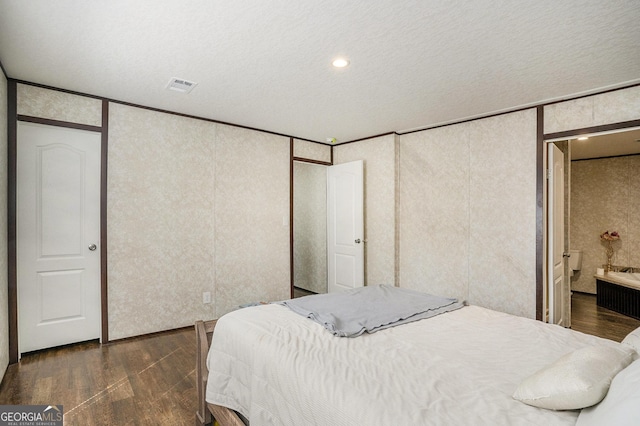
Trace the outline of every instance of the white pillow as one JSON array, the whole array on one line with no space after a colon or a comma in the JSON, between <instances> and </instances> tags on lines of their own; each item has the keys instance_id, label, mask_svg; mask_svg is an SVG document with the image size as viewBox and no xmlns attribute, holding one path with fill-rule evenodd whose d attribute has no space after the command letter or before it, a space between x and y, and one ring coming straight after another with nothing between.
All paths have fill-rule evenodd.
<instances>
[{"instance_id":1,"label":"white pillow","mask_svg":"<svg viewBox=\"0 0 640 426\"><path fill-rule=\"evenodd\" d=\"M588 408L583 409L580 414L577 421L576 426L598 426L605 425L628 426L637 426L640 422L640 360L634 362L629 366L616 375L605 398L598 405Z\"/></svg>"},{"instance_id":2,"label":"white pillow","mask_svg":"<svg viewBox=\"0 0 640 426\"><path fill-rule=\"evenodd\" d=\"M594 405L604 398L614 376L633 361L635 351L628 347L621 345L616 347L604 346L593 346L582 348L565 355L552 364L542 369L525 379L518 387L513 398L529 405L556 410L565 410L578 409Z\"/></svg>"},{"instance_id":3,"label":"white pillow","mask_svg":"<svg viewBox=\"0 0 640 426\"><path fill-rule=\"evenodd\" d=\"M638 354L640 354L640 327L638 327L638 328L634 330L627 335L622 342L622 343L631 347L635 349Z\"/></svg>"}]
</instances>

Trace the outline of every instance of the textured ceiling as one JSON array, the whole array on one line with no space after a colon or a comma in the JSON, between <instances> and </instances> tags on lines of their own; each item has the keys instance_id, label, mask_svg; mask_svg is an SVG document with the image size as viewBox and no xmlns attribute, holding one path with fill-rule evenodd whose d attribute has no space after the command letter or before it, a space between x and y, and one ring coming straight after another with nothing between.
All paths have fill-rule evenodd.
<instances>
[{"instance_id":1,"label":"textured ceiling","mask_svg":"<svg viewBox=\"0 0 640 426\"><path fill-rule=\"evenodd\" d=\"M137 104L184 113L322 142L333 136L341 142L394 131L401 132L640 82L640 1L636 0L538 0L516 1L492 0L459 1L451 0L296 0L239 0L145 1L0 0L0 58L8 77ZM198 85L188 96L164 89L172 76L197 81ZM334 69L329 63L338 55L347 56L352 64L346 69Z\"/></svg>"},{"instance_id":2,"label":"textured ceiling","mask_svg":"<svg viewBox=\"0 0 640 426\"><path fill-rule=\"evenodd\" d=\"M579 140L575 139L571 141L571 160L577 160L608 157L614 156L635 155L640 154L640 129L634 129L625 131L593 136L586 140Z\"/></svg>"}]
</instances>

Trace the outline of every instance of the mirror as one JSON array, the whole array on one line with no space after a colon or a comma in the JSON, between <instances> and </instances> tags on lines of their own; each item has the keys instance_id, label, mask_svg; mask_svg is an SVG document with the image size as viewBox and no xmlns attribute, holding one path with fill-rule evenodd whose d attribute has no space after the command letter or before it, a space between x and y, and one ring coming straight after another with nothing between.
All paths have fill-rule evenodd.
<instances>
[{"instance_id":1,"label":"mirror","mask_svg":"<svg viewBox=\"0 0 640 426\"><path fill-rule=\"evenodd\" d=\"M327 214L326 209L326 198L327 170L325 165L311 163L299 161L294 161L293 170L294 191L293 198L293 276L294 295L299 296L316 293L327 293L327 262L326 229Z\"/></svg>"}]
</instances>

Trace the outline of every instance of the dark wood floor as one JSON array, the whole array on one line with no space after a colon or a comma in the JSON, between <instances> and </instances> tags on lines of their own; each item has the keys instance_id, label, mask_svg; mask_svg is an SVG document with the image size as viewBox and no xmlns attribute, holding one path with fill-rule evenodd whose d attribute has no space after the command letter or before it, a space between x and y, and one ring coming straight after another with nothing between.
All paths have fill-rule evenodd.
<instances>
[{"instance_id":1,"label":"dark wood floor","mask_svg":"<svg viewBox=\"0 0 640 426\"><path fill-rule=\"evenodd\" d=\"M197 397L195 386L195 332L190 328L101 346L97 343L86 343L25 355L19 364L10 366L0 386L0 405L37 404L63 404L65 425L190 425L194 423ZM639 321L596 306L594 296L576 293L572 297L572 329L619 341L630 331L640 326Z\"/></svg>"},{"instance_id":2,"label":"dark wood floor","mask_svg":"<svg viewBox=\"0 0 640 426\"><path fill-rule=\"evenodd\" d=\"M631 331L640 327L640 321L596 305L596 295L574 292L572 296L572 329L610 339L619 342Z\"/></svg>"},{"instance_id":3,"label":"dark wood floor","mask_svg":"<svg viewBox=\"0 0 640 426\"><path fill-rule=\"evenodd\" d=\"M63 404L65 425L194 425L197 403L197 395L195 385L195 331L190 328L132 340L127 340L103 346L96 342L79 344L26 355L18 364L10 365L0 387L0 405L32 404L43 405Z\"/></svg>"},{"instance_id":4,"label":"dark wood floor","mask_svg":"<svg viewBox=\"0 0 640 426\"><path fill-rule=\"evenodd\" d=\"M315 294L317 293L314 293L305 289L294 287L294 298L297 298Z\"/></svg>"}]
</instances>

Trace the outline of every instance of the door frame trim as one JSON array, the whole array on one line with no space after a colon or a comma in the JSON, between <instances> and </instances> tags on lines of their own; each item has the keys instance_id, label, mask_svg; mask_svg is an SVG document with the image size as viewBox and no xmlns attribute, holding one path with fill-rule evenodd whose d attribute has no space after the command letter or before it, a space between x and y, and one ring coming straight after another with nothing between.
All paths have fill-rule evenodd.
<instances>
[{"instance_id":1,"label":"door frame trim","mask_svg":"<svg viewBox=\"0 0 640 426\"><path fill-rule=\"evenodd\" d=\"M8 131L7 174L7 220L8 280L8 295L9 363L14 364L18 362L17 292L17 218L16 214L17 208L17 85L15 81L7 80L8 103L7 108L8 113L7 122Z\"/></svg>"},{"instance_id":2,"label":"door frame trim","mask_svg":"<svg viewBox=\"0 0 640 426\"><path fill-rule=\"evenodd\" d=\"M100 254L101 258L101 342L104 344L109 342L108 327L108 306L107 251L107 190L108 140L109 118L109 101L102 99L102 106L101 131L101 166L100 189L100 226L101 248Z\"/></svg>"},{"instance_id":3,"label":"door frame trim","mask_svg":"<svg viewBox=\"0 0 640 426\"><path fill-rule=\"evenodd\" d=\"M543 272L543 264L545 260L546 251L543 244L547 243L545 236L547 231L547 227L543 220L545 206L543 204L544 185L546 171L543 161L543 152L545 144L562 139L572 139L582 135L628 129L640 127L640 119L610 123L602 125L571 129L559 132L544 133L544 106L537 106L538 117L537 132L537 168L536 189L537 195L536 199L537 203L536 208L536 319L544 322L543 303L543 287L548 284Z\"/></svg>"},{"instance_id":4,"label":"door frame trim","mask_svg":"<svg viewBox=\"0 0 640 426\"><path fill-rule=\"evenodd\" d=\"M290 138L290 195L289 218L290 246L290 297L294 298L294 237L294 188L294 162L301 162L322 165L329 166L333 166L333 146L331 146L330 157L330 162L307 158L294 156L294 147L295 145L294 138Z\"/></svg>"},{"instance_id":5,"label":"door frame trim","mask_svg":"<svg viewBox=\"0 0 640 426\"><path fill-rule=\"evenodd\" d=\"M544 275L544 271L543 264L545 260L544 235L546 231L544 219L544 187L545 183L544 174L544 146L545 141L544 128L544 107L539 105L536 109L536 212L536 275L535 304L536 320L544 321L544 313L543 311L546 306L544 299L544 286L546 282Z\"/></svg>"},{"instance_id":6,"label":"door frame trim","mask_svg":"<svg viewBox=\"0 0 640 426\"><path fill-rule=\"evenodd\" d=\"M17 125L18 121L28 122L96 132L101 133L100 209L101 261L101 343L108 343L108 330L107 249L107 166L109 104L107 100L102 100L102 109L101 126L95 126L22 115L17 114L17 82L9 79L7 83L8 101L8 131L7 186L7 202L8 214L7 218L8 252L8 290L9 324L9 364L16 364L19 359L18 331L17 278Z\"/></svg>"}]
</instances>

